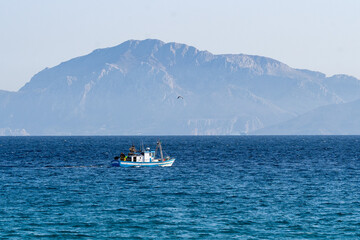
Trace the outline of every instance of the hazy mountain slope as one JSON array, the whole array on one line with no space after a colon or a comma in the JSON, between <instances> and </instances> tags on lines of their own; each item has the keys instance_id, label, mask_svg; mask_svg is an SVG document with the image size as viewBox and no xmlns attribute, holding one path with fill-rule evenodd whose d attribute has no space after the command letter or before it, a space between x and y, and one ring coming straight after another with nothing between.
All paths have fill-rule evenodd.
<instances>
[{"instance_id":1,"label":"hazy mountain slope","mask_svg":"<svg viewBox=\"0 0 360 240\"><path fill-rule=\"evenodd\" d=\"M356 78L345 75L335 75L333 76L325 79L324 83L326 84L327 88L331 91L336 92L337 95L346 102L352 101L360 98L360 81Z\"/></svg>"},{"instance_id":2,"label":"hazy mountain slope","mask_svg":"<svg viewBox=\"0 0 360 240\"><path fill-rule=\"evenodd\" d=\"M0 107L4 106L5 105L5 101L7 97L8 99L8 95L11 93L7 91L0 90L0 105L1 103Z\"/></svg>"},{"instance_id":3,"label":"hazy mountain slope","mask_svg":"<svg viewBox=\"0 0 360 240\"><path fill-rule=\"evenodd\" d=\"M167 43L157 40L148 39L143 41L131 40L114 47L96 50L85 56L74 58L55 67L45 69L37 74L22 88L10 97L0 93L0 101L1 111L0 128L24 129L32 134L233 134L246 133L285 121L320 106L356 100L360 92L360 87L357 79L343 75L326 78L324 74L303 70L294 69L278 61L268 58L241 54L233 55L214 55L206 51L200 51L193 47L176 43ZM176 99L180 95L185 98Z\"/></svg>"},{"instance_id":4,"label":"hazy mountain slope","mask_svg":"<svg viewBox=\"0 0 360 240\"><path fill-rule=\"evenodd\" d=\"M285 135L289 134L294 135L337 135L360 134L360 99L353 102L341 104L336 104L320 107L288 121L256 131L252 134L279 135Z\"/></svg>"},{"instance_id":5,"label":"hazy mountain slope","mask_svg":"<svg viewBox=\"0 0 360 240\"><path fill-rule=\"evenodd\" d=\"M11 102L13 98L16 94L15 92L12 92L0 90L0 122L2 123L0 126L0 136L14 136L25 135L29 135L26 131L25 129L21 129L15 128L12 129L4 126L10 126L11 124L12 119L11 110L9 107L9 103Z\"/></svg>"}]
</instances>

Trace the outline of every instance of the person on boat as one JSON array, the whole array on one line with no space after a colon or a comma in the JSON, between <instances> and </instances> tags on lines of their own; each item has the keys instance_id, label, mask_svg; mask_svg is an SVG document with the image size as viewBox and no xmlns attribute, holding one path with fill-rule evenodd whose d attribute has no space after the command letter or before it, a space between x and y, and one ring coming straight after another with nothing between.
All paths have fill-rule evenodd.
<instances>
[{"instance_id":1,"label":"person on boat","mask_svg":"<svg viewBox=\"0 0 360 240\"><path fill-rule=\"evenodd\" d=\"M129 155L131 155L135 153L137 151L134 145L132 145L129 149L129 153L130 151Z\"/></svg>"}]
</instances>

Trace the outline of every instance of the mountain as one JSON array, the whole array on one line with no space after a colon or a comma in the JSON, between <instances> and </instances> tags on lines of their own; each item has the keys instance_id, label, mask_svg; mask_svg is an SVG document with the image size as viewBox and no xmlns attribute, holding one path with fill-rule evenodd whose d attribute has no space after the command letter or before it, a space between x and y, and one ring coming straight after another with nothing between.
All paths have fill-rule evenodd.
<instances>
[{"instance_id":1,"label":"mountain","mask_svg":"<svg viewBox=\"0 0 360 240\"><path fill-rule=\"evenodd\" d=\"M266 135L360 135L360 99L349 103L327 105L308 112L295 118L279 124L255 131L253 134Z\"/></svg>"},{"instance_id":2,"label":"mountain","mask_svg":"<svg viewBox=\"0 0 360 240\"><path fill-rule=\"evenodd\" d=\"M360 95L359 79L344 75L336 75L328 78L322 73L292 68L283 63L270 58L240 54L231 54L215 55L207 51L201 51L188 45L176 43L165 43L159 40L148 39L143 41L130 40L112 48L98 49L87 55L72 59L52 68L47 68L37 74L16 93L0 91L0 129L9 129L13 132L24 132L34 135L98 135L117 134L121 135L146 134L150 135L163 134L246 134L295 118L318 107L355 101Z\"/></svg>"}]
</instances>

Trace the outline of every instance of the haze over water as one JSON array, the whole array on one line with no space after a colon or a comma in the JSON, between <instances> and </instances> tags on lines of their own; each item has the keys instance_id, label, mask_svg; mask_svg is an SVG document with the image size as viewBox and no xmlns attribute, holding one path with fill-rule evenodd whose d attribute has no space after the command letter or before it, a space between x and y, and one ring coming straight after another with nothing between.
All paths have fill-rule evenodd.
<instances>
[{"instance_id":1,"label":"haze over water","mask_svg":"<svg viewBox=\"0 0 360 240\"><path fill-rule=\"evenodd\" d=\"M176 238L207 239L360 239L360 227L360 136L284 136L192 137L161 137L165 151L177 159L171 168L120 168L110 167L110 162L114 156L127 151L132 143L139 144L142 140L145 146L155 147L157 137L0 137L0 238L8 239L119 239L172 239Z\"/></svg>"}]
</instances>

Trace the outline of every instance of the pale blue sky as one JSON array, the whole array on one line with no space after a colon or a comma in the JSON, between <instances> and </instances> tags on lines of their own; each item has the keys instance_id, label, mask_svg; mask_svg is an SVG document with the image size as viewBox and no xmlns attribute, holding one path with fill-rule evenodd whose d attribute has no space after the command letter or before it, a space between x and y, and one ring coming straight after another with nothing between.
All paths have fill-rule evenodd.
<instances>
[{"instance_id":1,"label":"pale blue sky","mask_svg":"<svg viewBox=\"0 0 360 240\"><path fill-rule=\"evenodd\" d=\"M0 89L15 91L29 81L32 76L46 67L52 67L62 62L81 55L85 55L95 49L117 45L129 39L140 39L153 38L168 42L179 42L194 46L201 50L207 50L215 54L230 53L252 54L270 57L281 61L292 67L320 71L328 75L342 73L352 75L360 79L360 1L356 0L228 0L211 1L207 0L131 0L127 1L113 0L30 0L0 0L0 54Z\"/></svg>"}]
</instances>

